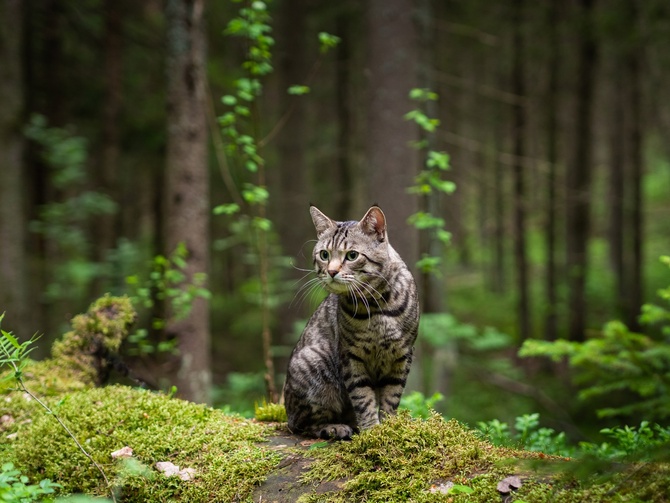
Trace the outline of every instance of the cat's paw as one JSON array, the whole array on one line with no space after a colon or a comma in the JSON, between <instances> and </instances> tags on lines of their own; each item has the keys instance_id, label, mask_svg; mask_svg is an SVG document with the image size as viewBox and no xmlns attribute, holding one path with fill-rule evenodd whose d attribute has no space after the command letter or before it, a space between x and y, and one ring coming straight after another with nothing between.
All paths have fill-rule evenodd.
<instances>
[{"instance_id":1,"label":"cat's paw","mask_svg":"<svg viewBox=\"0 0 670 503\"><path fill-rule=\"evenodd\" d=\"M317 437L325 439L350 440L355 431L351 426L344 424L329 424L324 426L324 427L317 431Z\"/></svg>"}]
</instances>

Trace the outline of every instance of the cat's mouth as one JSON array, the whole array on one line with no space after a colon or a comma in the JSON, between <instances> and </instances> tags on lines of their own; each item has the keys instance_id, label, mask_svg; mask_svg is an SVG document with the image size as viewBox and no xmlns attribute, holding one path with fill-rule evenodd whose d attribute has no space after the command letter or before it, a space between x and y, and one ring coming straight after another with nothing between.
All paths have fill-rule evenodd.
<instances>
[{"instance_id":1,"label":"cat's mouth","mask_svg":"<svg viewBox=\"0 0 670 503\"><path fill-rule=\"evenodd\" d=\"M328 274L321 278L323 286L331 293L340 294L349 293L348 281L338 276L332 277Z\"/></svg>"}]
</instances>

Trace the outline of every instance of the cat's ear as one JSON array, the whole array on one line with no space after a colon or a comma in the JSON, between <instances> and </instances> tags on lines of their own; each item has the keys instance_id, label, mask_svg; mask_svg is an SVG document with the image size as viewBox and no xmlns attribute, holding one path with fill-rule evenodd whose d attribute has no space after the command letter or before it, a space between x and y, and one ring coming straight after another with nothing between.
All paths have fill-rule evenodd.
<instances>
[{"instance_id":1,"label":"cat's ear","mask_svg":"<svg viewBox=\"0 0 670 503\"><path fill-rule=\"evenodd\" d=\"M386 219L384 214L380 208L375 205L370 208L361 220L359 224L365 234L376 237L379 242L387 241L386 226Z\"/></svg>"},{"instance_id":2,"label":"cat's ear","mask_svg":"<svg viewBox=\"0 0 670 503\"><path fill-rule=\"evenodd\" d=\"M337 226L337 224L323 213L319 209L312 205L310 208L310 213L315 227L317 232L317 237L320 238L323 233L329 229Z\"/></svg>"}]
</instances>

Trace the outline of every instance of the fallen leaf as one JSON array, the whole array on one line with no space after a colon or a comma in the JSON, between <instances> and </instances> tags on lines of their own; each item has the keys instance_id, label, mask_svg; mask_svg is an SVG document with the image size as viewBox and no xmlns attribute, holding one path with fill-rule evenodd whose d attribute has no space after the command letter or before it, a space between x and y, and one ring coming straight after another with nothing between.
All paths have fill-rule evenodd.
<instances>
[{"instance_id":1,"label":"fallen leaf","mask_svg":"<svg viewBox=\"0 0 670 503\"><path fill-rule=\"evenodd\" d=\"M509 476L500 481L497 485L497 489L500 493L504 494L508 494L514 490L518 489L522 486L522 482L519 476Z\"/></svg>"}]
</instances>

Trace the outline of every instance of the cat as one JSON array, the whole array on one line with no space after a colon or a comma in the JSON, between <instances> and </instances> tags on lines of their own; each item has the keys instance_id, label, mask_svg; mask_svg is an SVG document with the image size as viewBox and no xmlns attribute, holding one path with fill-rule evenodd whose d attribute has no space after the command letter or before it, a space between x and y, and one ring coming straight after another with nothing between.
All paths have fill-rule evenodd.
<instances>
[{"instance_id":1,"label":"cat","mask_svg":"<svg viewBox=\"0 0 670 503\"><path fill-rule=\"evenodd\" d=\"M289 360L284 391L284 396L289 428L292 432L318 438L349 439L355 433L373 426L396 412L408 377L419 323L419 305L416 285L409 269L388 241L386 218L379 206L373 205L360 221L334 221L312 205L310 211L318 238L313 253L314 269L322 285L329 293L310 318Z\"/></svg>"}]
</instances>

